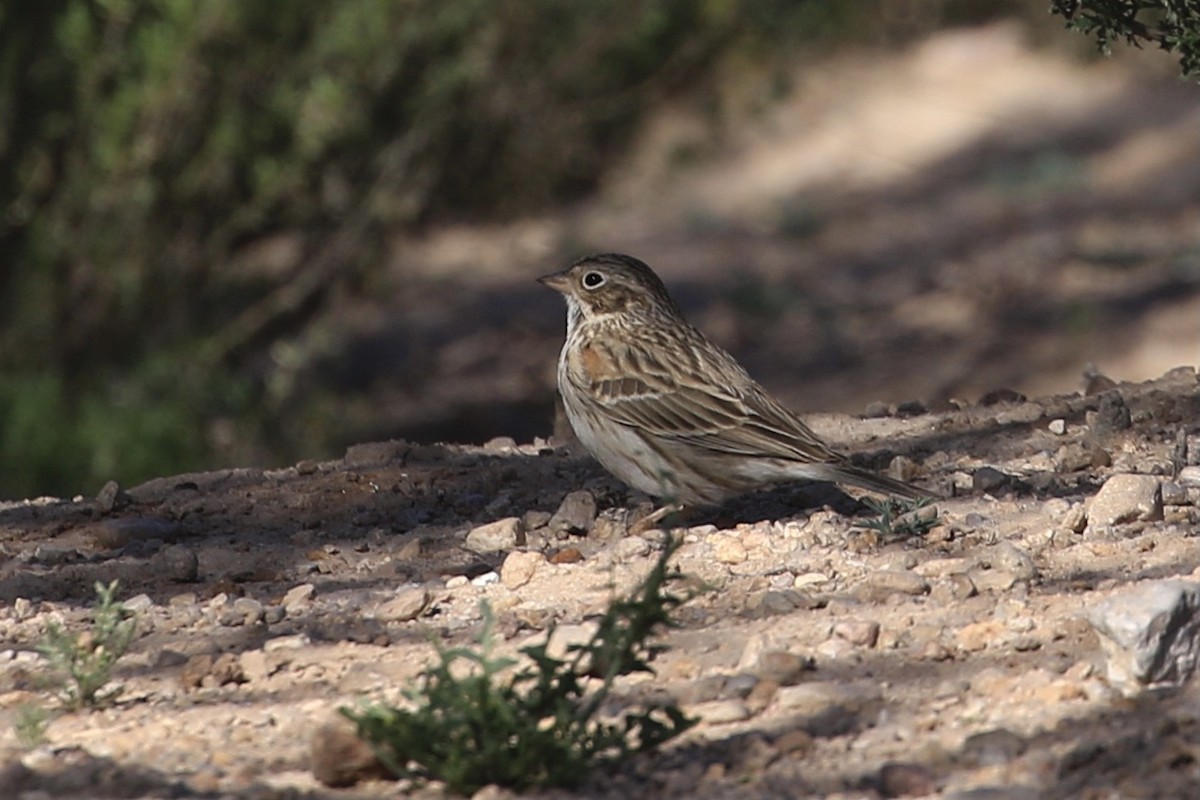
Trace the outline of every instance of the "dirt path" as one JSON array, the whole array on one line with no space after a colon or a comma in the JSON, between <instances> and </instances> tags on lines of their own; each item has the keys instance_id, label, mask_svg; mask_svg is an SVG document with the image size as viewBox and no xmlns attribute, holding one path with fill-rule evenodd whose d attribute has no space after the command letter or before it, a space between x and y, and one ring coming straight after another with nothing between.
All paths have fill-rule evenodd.
<instances>
[{"instance_id":1,"label":"dirt path","mask_svg":"<svg viewBox=\"0 0 1200 800\"><path fill-rule=\"evenodd\" d=\"M1200 762L1191 756L1200 707L1193 688L1124 698L1106 676L1096 634L1084 617L1102 601L1150 578L1200 576L1199 487L1171 481L1172 455L1181 427L1200 454L1200 385L1193 370L1180 370L1156 382L1089 396L1063 396L908 417L814 419L821 431L879 466L902 454L915 460L915 479L946 493L939 525L921 536L882 537L861 527L866 510L826 487L751 495L685 529L678 566L717 589L686 605L653 676L624 680L619 689L633 698L666 691L706 721L661 756L616 775L598 775L579 797L879 797L926 789L948 797L1183 797L1200 785ZM620 512L641 502L585 460L546 445L497 441L484 448L385 443L353 447L344 459L272 471L240 470L165 478L130 490L127 496L14 504L0 515L0 785L17 786L17 798L176 797L313 798L398 796L395 784L372 781L344 791L322 788L311 772L310 738L338 707L364 696L390 699L431 657L429 638L464 644L479 632L481 598L492 603L507 648L534 641L551 621L572 632L652 563L659 532L629 535ZM60 716L48 725L45 745L24 751L12 728L23 705L47 704L45 665L32 649L50 621L79 626L95 580L116 579L137 612L141 633L117 673L125 691L111 709ZM1088 501L1111 475L1146 474L1163 502L1110 525ZM506 559L512 550L531 553L520 572Z\"/></svg>"}]
</instances>

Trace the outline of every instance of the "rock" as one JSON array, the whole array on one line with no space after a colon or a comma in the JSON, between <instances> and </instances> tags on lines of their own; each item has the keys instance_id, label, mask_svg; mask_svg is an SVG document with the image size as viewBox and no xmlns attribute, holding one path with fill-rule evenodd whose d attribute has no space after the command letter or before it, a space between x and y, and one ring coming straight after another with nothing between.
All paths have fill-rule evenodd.
<instances>
[{"instance_id":1,"label":"rock","mask_svg":"<svg viewBox=\"0 0 1200 800\"><path fill-rule=\"evenodd\" d=\"M1005 592L1012 588L1018 581L1017 576L1007 570L989 569L987 570L974 570L966 576L972 587L976 593L998 593Z\"/></svg>"},{"instance_id":2,"label":"rock","mask_svg":"<svg viewBox=\"0 0 1200 800\"><path fill-rule=\"evenodd\" d=\"M1034 788L1017 785L1008 785L1004 786L984 786L952 792L943 795L942 800L1041 800L1044 796L1042 792Z\"/></svg>"},{"instance_id":3,"label":"rock","mask_svg":"<svg viewBox=\"0 0 1200 800\"><path fill-rule=\"evenodd\" d=\"M997 414L995 418L997 424L1005 426L1032 423L1037 421L1045 415L1045 408L1037 402L1024 402Z\"/></svg>"},{"instance_id":4,"label":"rock","mask_svg":"<svg viewBox=\"0 0 1200 800\"><path fill-rule=\"evenodd\" d=\"M128 611L136 613L146 611L154 606L153 600L147 595L143 593L135 596L127 600L121 601L121 605Z\"/></svg>"},{"instance_id":5,"label":"rock","mask_svg":"<svg viewBox=\"0 0 1200 800\"><path fill-rule=\"evenodd\" d=\"M354 723L339 715L315 729L310 740L310 768L315 778L324 785L336 788L348 787L365 780L394 778L378 758L370 745L359 737Z\"/></svg>"},{"instance_id":6,"label":"rock","mask_svg":"<svg viewBox=\"0 0 1200 800\"><path fill-rule=\"evenodd\" d=\"M304 583L293 587L286 592L282 599L281 604L288 614L294 614L303 609L309 605L315 593L315 588L313 584L309 583Z\"/></svg>"},{"instance_id":7,"label":"rock","mask_svg":"<svg viewBox=\"0 0 1200 800\"><path fill-rule=\"evenodd\" d=\"M1001 569L1011 573L1018 579L1027 580L1037 577L1038 570L1031 556L1027 553L1009 541L1002 541L986 551L982 558L994 569Z\"/></svg>"},{"instance_id":8,"label":"rock","mask_svg":"<svg viewBox=\"0 0 1200 800\"><path fill-rule=\"evenodd\" d=\"M745 610L747 614L753 617L765 617L782 615L790 613L798 607L796 593L790 590L784 591L769 590L769 591L755 593L746 599Z\"/></svg>"},{"instance_id":9,"label":"rock","mask_svg":"<svg viewBox=\"0 0 1200 800\"><path fill-rule=\"evenodd\" d=\"M547 644L547 654L553 658L565 658L568 648L573 645L586 645L596 633L599 627L599 621L590 620L583 623L560 625L554 629Z\"/></svg>"},{"instance_id":10,"label":"rock","mask_svg":"<svg viewBox=\"0 0 1200 800\"><path fill-rule=\"evenodd\" d=\"M841 620L834 624L832 631L833 635L854 645L866 647L874 647L879 637L880 627L879 622L863 620Z\"/></svg>"},{"instance_id":11,"label":"rock","mask_svg":"<svg viewBox=\"0 0 1200 800\"><path fill-rule=\"evenodd\" d=\"M526 544L524 528L521 519L516 517L508 517L473 528L467 535L465 541L465 547L473 552L482 554L509 551Z\"/></svg>"},{"instance_id":12,"label":"rock","mask_svg":"<svg viewBox=\"0 0 1200 800\"><path fill-rule=\"evenodd\" d=\"M1200 486L1200 466L1185 466L1179 471L1178 482L1184 486L1191 487L1195 487Z\"/></svg>"},{"instance_id":13,"label":"rock","mask_svg":"<svg viewBox=\"0 0 1200 800\"><path fill-rule=\"evenodd\" d=\"M986 650L992 642L1003 641L1004 627L1000 622L993 620L986 620L965 625L957 630L955 634L956 641L960 649L969 652Z\"/></svg>"},{"instance_id":14,"label":"rock","mask_svg":"<svg viewBox=\"0 0 1200 800\"><path fill-rule=\"evenodd\" d=\"M1066 431L1066 424L1064 419L1059 418L1051 421L1050 422L1047 427L1050 432L1056 435L1063 435Z\"/></svg>"},{"instance_id":15,"label":"rock","mask_svg":"<svg viewBox=\"0 0 1200 800\"><path fill-rule=\"evenodd\" d=\"M700 717L701 722L711 725L725 724L742 721L749 718L751 714L746 704L739 700L717 700L700 703L687 707L683 710L690 716Z\"/></svg>"},{"instance_id":16,"label":"rock","mask_svg":"<svg viewBox=\"0 0 1200 800\"><path fill-rule=\"evenodd\" d=\"M715 536L712 545L714 559L720 563L733 565L742 563L747 560L748 556L745 546L735 536L720 534Z\"/></svg>"},{"instance_id":17,"label":"rock","mask_svg":"<svg viewBox=\"0 0 1200 800\"><path fill-rule=\"evenodd\" d=\"M888 417L892 412L891 408L888 404L881 401L873 401L866 406L863 412L863 417L869 419Z\"/></svg>"},{"instance_id":18,"label":"rock","mask_svg":"<svg viewBox=\"0 0 1200 800\"><path fill-rule=\"evenodd\" d=\"M933 600L940 603L959 601L975 596L979 591L968 574L952 574L933 583L929 594Z\"/></svg>"},{"instance_id":19,"label":"rock","mask_svg":"<svg viewBox=\"0 0 1200 800\"><path fill-rule=\"evenodd\" d=\"M838 681L822 681L780 688L775 695L775 707L804 718L800 725L811 734L819 737L838 736L853 730L860 714L867 715L881 704L882 696L879 686L873 681L844 682Z\"/></svg>"},{"instance_id":20,"label":"rock","mask_svg":"<svg viewBox=\"0 0 1200 800\"><path fill-rule=\"evenodd\" d=\"M263 618L265 607L260 601L249 597L239 597L234 600L232 604L232 611L241 618L242 624L249 625L257 624Z\"/></svg>"},{"instance_id":21,"label":"rock","mask_svg":"<svg viewBox=\"0 0 1200 800\"><path fill-rule=\"evenodd\" d=\"M975 562L971 559L960 557L950 557L948 558L934 558L914 566L913 571L924 577L942 577L950 575L963 574L967 572L973 567Z\"/></svg>"},{"instance_id":22,"label":"rock","mask_svg":"<svg viewBox=\"0 0 1200 800\"><path fill-rule=\"evenodd\" d=\"M406 457L413 448L408 442L401 440L367 443L353 445L348 448L343 458L344 463L348 466L361 467L380 466L392 463L399 464L405 463ZM431 446L441 452L445 450L437 446Z\"/></svg>"},{"instance_id":23,"label":"rock","mask_svg":"<svg viewBox=\"0 0 1200 800\"><path fill-rule=\"evenodd\" d=\"M427 606L430 600L429 592L424 587L408 587L401 590L391 599L379 605L375 612L376 619L386 622L405 622L415 619Z\"/></svg>"},{"instance_id":24,"label":"rock","mask_svg":"<svg viewBox=\"0 0 1200 800\"><path fill-rule=\"evenodd\" d=\"M760 680L771 681L780 686L789 686L798 683L803 673L814 668L812 660L786 651L769 651L760 654L754 673Z\"/></svg>"},{"instance_id":25,"label":"rock","mask_svg":"<svg viewBox=\"0 0 1200 800\"><path fill-rule=\"evenodd\" d=\"M242 652L239 657L239 665L248 682L254 683L264 680L272 674L278 667L273 665L264 650L258 649Z\"/></svg>"},{"instance_id":26,"label":"rock","mask_svg":"<svg viewBox=\"0 0 1200 800\"><path fill-rule=\"evenodd\" d=\"M498 573L493 570L489 570L470 579L471 585L481 587L499 583L500 577Z\"/></svg>"},{"instance_id":27,"label":"rock","mask_svg":"<svg viewBox=\"0 0 1200 800\"><path fill-rule=\"evenodd\" d=\"M168 547L156 553L150 562L151 569L161 578L177 582L195 582L199 575L199 561L195 551L183 545L176 544Z\"/></svg>"},{"instance_id":28,"label":"rock","mask_svg":"<svg viewBox=\"0 0 1200 800\"><path fill-rule=\"evenodd\" d=\"M864 588L868 600L881 600L893 594L916 595L926 594L929 590L929 584L923 577L912 571L884 569L876 571L868 576Z\"/></svg>"},{"instance_id":29,"label":"rock","mask_svg":"<svg viewBox=\"0 0 1200 800\"><path fill-rule=\"evenodd\" d=\"M1180 506L1189 504L1188 492L1186 488L1177 482L1166 482L1161 485L1162 501L1164 505Z\"/></svg>"},{"instance_id":30,"label":"rock","mask_svg":"<svg viewBox=\"0 0 1200 800\"><path fill-rule=\"evenodd\" d=\"M499 574L501 583L510 590L514 590L528 583L542 564L546 562L545 558L540 552L522 551L513 551L506 556L501 566Z\"/></svg>"},{"instance_id":31,"label":"rock","mask_svg":"<svg viewBox=\"0 0 1200 800\"><path fill-rule=\"evenodd\" d=\"M1181 684L1191 676L1200 662L1200 583L1180 580L1162 580L1137 585L1111 597L1091 609L1086 617L1099 634L1106 658L1107 675L1110 681L1129 692L1155 684Z\"/></svg>"},{"instance_id":32,"label":"rock","mask_svg":"<svg viewBox=\"0 0 1200 800\"><path fill-rule=\"evenodd\" d=\"M586 534L591 530L597 516L597 505L594 497L591 492L584 490L579 490L568 493L550 520L548 526L552 531L578 535Z\"/></svg>"},{"instance_id":33,"label":"rock","mask_svg":"<svg viewBox=\"0 0 1200 800\"><path fill-rule=\"evenodd\" d=\"M1019 757L1025 750L1026 745L1024 739L1011 731L1000 728L973 734L966 739L961 749L961 757L968 763L976 767L1001 765Z\"/></svg>"},{"instance_id":34,"label":"rock","mask_svg":"<svg viewBox=\"0 0 1200 800\"><path fill-rule=\"evenodd\" d=\"M211 688L231 683L244 683L246 679L237 656L231 653L225 653L215 657L208 653L191 656L183 667L179 681L186 688L196 688L200 687Z\"/></svg>"},{"instance_id":35,"label":"rock","mask_svg":"<svg viewBox=\"0 0 1200 800\"><path fill-rule=\"evenodd\" d=\"M993 467L985 466L975 471L972 476L972 491L983 493L992 493L1007 487L1011 481L1011 477L1003 472Z\"/></svg>"},{"instance_id":36,"label":"rock","mask_svg":"<svg viewBox=\"0 0 1200 800\"><path fill-rule=\"evenodd\" d=\"M1070 507L1062 517L1062 526L1074 533L1079 534L1085 530L1088 522L1087 507L1081 503L1076 503Z\"/></svg>"},{"instance_id":37,"label":"rock","mask_svg":"<svg viewBox=\"0 0 1200 800\"><path fill-rule=\"evenodd\" d=\"M1117 432L1126 430L1131 427L1131 413L1122 395L1117 391L1109 391L1101 395L1098 408L1091 420L1092 429L1097 435L1104 436Z\"/></svg>"},{"instance_id":38,"label":"rock","mask_svg":"<svg viewBox=\"0 0 1200 800\"><path fill-rule=\"evenodd\" d=\"M935 777L929 769L919 764L897 763L887 763L881 769L878 781L880 792L884 798L921 797L932 796L937 790Z\"/></svg>"},{"instance_id":39,"label":"rock","mask_svg":"<svg viewBox=\"0 0 1200 800\"><path fill-rule=\"evenodd\" d=\"M1057 472L1062 473L1074 472L1089 468L1093 465L1093 455L1091 451L1078 442L1072 442L1059 448L1054 457L1054 464Z\"/></svg>"},{"instance_id":40,"label":"rock","mask_svg":"<svg viewBox=\"0 0 1200 800\"><path fill-rule=\"evenodd\" d=\"M584 559L583 553L577 547L566 547L552 553L546 560L554 564L561 564L578 563Z\"/></svg>"},{"instance_id":41,"label":"rock","mask_svg":"<svg viewBox=\"0 0 1200 800\"><path fill-rule=\"evenodd\" d=\"M652 547L650 542L640 536L632 536L615 541L611 546L611 551L614 561L621 563L644 557L650 554Z\"/></svg>"},{"instance_id":42,"label":"rock","mask_svg":"<svg viewBox=\"0 0 1200 800\"><path fill-rule=\"evenodd\" d=\"M109 480L104 485L95 498L97 510L105 514L127 506L133 499L123 491L115 480Z\"/></svg>"},{"instance_id":43,"label":"rock","mask_svg":"<svg viewBox=\"0 0 1200 800\"><path fill-rule=\"evenodd\" d=\"M1089 526L1096 527L1108 526L1138 520L1157 520L1162 518L1161 479L1149 475L1117 474L1108 479L1090 503L1087 514Z\"/></svg>"},{"instance_id":44,"label":"rock","mask_svg":"<svg viewBox=\"0 0 1200 800\"><path fill-rule=\"evenodd\" d=\"M265 652L272 653L291 651L302 649L311 645L311 638L305 634L294 634L275 637L264 642L263 649Z\"/></svg>"}]
</instances>

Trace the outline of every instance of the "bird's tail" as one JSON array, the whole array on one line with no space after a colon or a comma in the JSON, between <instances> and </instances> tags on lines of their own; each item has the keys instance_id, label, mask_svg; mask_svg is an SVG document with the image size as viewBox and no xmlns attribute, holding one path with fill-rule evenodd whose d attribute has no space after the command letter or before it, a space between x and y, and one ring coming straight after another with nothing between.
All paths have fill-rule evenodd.
<instances>
[{"instance_id":1,"label":"bird's tail","mask_svg":"<svg viewBox=\"0 0 1200 800\"><path fill-rule=\"evenodd\" d=\"M919 499L926 498L939 499L939 495L931 491L879 474L845 464L827 465L821 478L835 483L853 485L886 496L897 496L910 499Z\"/></svg>"}]
</instances>

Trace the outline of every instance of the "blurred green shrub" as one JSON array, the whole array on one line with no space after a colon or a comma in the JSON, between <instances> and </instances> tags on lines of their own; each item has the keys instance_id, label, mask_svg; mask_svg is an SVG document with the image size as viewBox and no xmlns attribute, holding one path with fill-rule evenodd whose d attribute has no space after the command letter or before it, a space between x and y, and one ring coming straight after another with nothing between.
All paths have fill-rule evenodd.
<instances>
[{"instance_id":1,"label":"blurred green shrub","mask_svg":"<svg viewBox=\"0 0 1200 800\"><path fill-rule=\"evenodd\" d=\"M508 217L577 197L594 186L645 110L672 91L700 91L727 61L788 59L821 38L860 38L895 4L772 0L323 0L6 0L0 7L0 459L0 496L88 491L111 477L128 483L169 471L207 467L223 459L273 461L327 455L326 425L289 424L286 419L319 417L271 393L274 346L320 320L332 297L370 285L380 263L385 235L433 220ZM935 4L940 10L972 5L962 1Z\"/></svg>"}]
</instances>

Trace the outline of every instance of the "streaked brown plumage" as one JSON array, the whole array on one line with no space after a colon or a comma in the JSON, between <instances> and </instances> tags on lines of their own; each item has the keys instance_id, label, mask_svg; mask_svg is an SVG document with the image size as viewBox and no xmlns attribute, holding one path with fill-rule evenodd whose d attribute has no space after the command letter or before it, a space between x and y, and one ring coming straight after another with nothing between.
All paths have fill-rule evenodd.
<instances>
[{"instance_id":1,"label":"streaked brown plumage","mask_svg":"<svg viewBox=\"0 0 1200 800\"><path fill-rule=\"evenodd\" d=\"M735 494L787 480L814 480L850 484L883 494L916 497L930 494L919 488L854 467L752 379L734 358L685 321L659 277L639 259L619 254L598 254L579 260L565 270L537 279L565 296L568 310L566 339L558 363L558 384L568 418L581 443L617 478L648 494L683 504L713 504Z\"/></svg>"}]
</instances>

